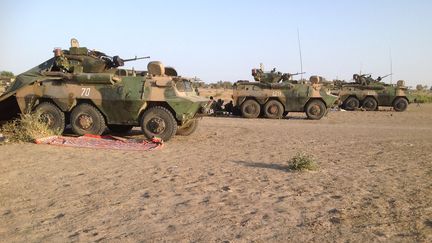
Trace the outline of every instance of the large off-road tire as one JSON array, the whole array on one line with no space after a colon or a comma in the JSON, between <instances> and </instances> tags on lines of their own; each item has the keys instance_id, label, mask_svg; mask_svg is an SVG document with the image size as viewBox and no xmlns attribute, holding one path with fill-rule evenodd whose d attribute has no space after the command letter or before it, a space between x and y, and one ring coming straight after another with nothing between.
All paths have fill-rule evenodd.
<instances>
[{"instance_id":1,"label":"large off-road tire","mask_svg":"<svg viewBox=\"0 0 432 243\"><path fill-rule=\"evenodd\" d=\"M89 104L84 103L80 104L73 109L70 116L70 121L73 132L78 135L92 134L95 135L102 135L106 129L106 124L105 119L101 112L94 106Z\"/></svg>"},{"instance_id":2,"label":"large off-road tire","mask_svg":"<svg viewBox=\"0 0 432 243\"><path fill-rule=\"evenodd\" d=\"M343 104L344 109L352 111L357 109L358 108L359 108L360 103L358 99L354 97L350 97L348 98L347 98Z\"/></svg>"},{"instance_id":3,"label":"large off-road tire","mask_svg":"<svg viewBox=\"0 0 432 243\"><path fill-rule=\"evenodd\" d=\"M130 132L133 128L135 126L131 125L123 125L111 124L107 126L111 132L116 133L122 134Z\"/></svg>"},{"instance_id":4,"label":"large off-road tire","mask_svg":"<svg viewBox=\"0 0 432 243\"><path fill-rule=\"evenodd\" d=\"M176 134L176 135L187 136L188 136L195 132L198 126L198 120L196 119L192 119L192 120L188 122L182 126L178 127Z\"/></svg>"},{"instance_id":5,"label":"large off-road tire","mask_svg":"<svg viewBox=\"0 0 432 243\"><path fill-rule=\"evenodd\" d=\"M248 118L256 118L260 115L261 109L261 108L258 102L252 99L248 99L250 100L246 100L241 106L241 113L243 117Z\"/></svg>"},{"instance_id":6,"label":"large off-road tire","mask_svg":"<svg viewBox=\"0 0 432 243\"><path fill-rule=\"evenodd\" d=\"M305 111L308 118L308 119L317 120L321 119L326 113L327 108L326 107L323 101L319 100L311 100L306 104Z\"/></svg>"},{"instance_id":7,"label":"large off-road tire","mask_svg":"<svg viewBox=\"0 0 432 243\"><path fill-rule=\"evenodd\" d=\"M159 106L154 106L145 111L142 117L141 122L141 127L145 137L149 139L156 137L160 138L164 141L167 141L175 135L177 130L177 123L172 113L167 109L163 107Z\"/></svg>"},{"instance_id":8,"label":"large off-road tire","mask_svg":"<svg viewBox=\"0 0 432 243\"><path fill-rule=\"evenodd\" d=\"M263 112L265 117L267 118L274 119L281 119L284 113L284 108L282 104L279 101L275 100L269 100L264 106L264 110Z\"/></svg>"},{"instance_id":9,"label":"large off-road tire","mask_svg":"<svg viewBox=\"0 0 432 243\"><path fill-rule=\"evenodd\" d=\"M41 102L34 110L34 112L39 115L39 120L42 122L47 124L49 129L61 133L59 134L63 133L65 126L65 115L57 106L50 102Z\"/></svg>"},{"instance_id":10,"label":"large off-road tire","mask_svg":"<svg viewBox=\"0 0 432 243\"><path fill-rule=\"evenodd\" d=\"M395 111L400 112L404 111L406 110L408 106L408 102L406 98L402 97L399 97L395 99L393 103L393 107Z\"/></svg>"},{"instance_id":11,"label":"large off-road tire","mask_svg":"<svg viewBox=\"0 0 432 243\"><path fill-rule=\"evenodd\" d=\"M366 97L363 102L362 105L363 108L368 111L373 111L377 110L378 106L378 104L376 100L374 99L376 98L370 97Z\"/></svg>"}]
</instances>

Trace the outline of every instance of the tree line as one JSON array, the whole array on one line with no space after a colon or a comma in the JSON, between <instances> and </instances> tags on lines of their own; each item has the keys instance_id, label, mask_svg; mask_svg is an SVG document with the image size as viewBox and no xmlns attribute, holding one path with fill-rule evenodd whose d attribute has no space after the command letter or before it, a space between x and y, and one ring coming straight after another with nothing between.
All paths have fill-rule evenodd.
<instances>
[{"instance_id":1,"label":"tree line","mask_svg":"<svg viewBox=\"0 0 432 243\"><path fill-rule=\"evenodd\" d=\"M0 73L0 77L12 78L16 76L12 73L14 72L6 71L1 71Z\"/></svg>"},{"instance_id":2,"label":"tree line","mask_svg":"<svg viewBox=\"0 0 432 243\"><path fill-rule=\"evenodd\" d=\"M195 86L199 88L206 88L223 89L231 89L233 85L233 83L229 81L219 81L215 83L206 83L202 81L196 81L198 82L194 82Z\"/></svg>"}]
</instances>

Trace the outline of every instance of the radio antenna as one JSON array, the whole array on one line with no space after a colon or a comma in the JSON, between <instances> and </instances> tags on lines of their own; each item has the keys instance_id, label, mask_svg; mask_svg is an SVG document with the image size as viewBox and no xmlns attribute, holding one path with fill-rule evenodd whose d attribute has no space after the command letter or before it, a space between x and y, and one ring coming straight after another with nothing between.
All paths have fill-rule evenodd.
<instances>
[{"instance_id":1,"label":"radio antenna","mask_svg":"<svg viewBox=\"0 0 432 243\"><path fill-rule=\"evenodd\" d=\"M392 55L391 48L389 48L389 52L390 64L390 73L393 74L392 67ZM393 75L390 75L390 83L393 84L392 79Z\"/></svg>"},{"instance_id":2,"label":"radio antenna","mask_svg":"<svg viewBox=\"0 0 432 243\"><path fill-rule=\"evenodd\" d=\"M300 71L301 75L301 80L303 80L303 71L302 56L301 48L300 39L299 32L299 28L297 28L298 39L299 55L300 59L301 73Z\"/></svg>"}]
</instances>

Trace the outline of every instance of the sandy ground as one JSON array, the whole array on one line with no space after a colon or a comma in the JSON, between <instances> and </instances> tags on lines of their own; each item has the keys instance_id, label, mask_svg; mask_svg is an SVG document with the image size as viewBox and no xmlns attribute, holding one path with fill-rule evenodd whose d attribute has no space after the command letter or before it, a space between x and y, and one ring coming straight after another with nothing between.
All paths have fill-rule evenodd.
<instances>
[{"instance_id":1,"label":"sandy ground","mask_svg":"<svg viewBox=\"0 0 432 243\"><path fill-rule=\"evenodd\" d=\"M398 113L389 111L371 112L331 112L321 121L304 120L304 114L290 114L288 119L279 120L227 118L203 118L195 134L188 137L177 137L165 144L163 149L150 152L132 152L68 148L29 144L0 146L0 239L4 242L32 242L107 241L126 242L130 241L235 242L253 241L268 242L432 242L432 105L410 106L408 112ZM320 168L317 172L299 172L287 171L286 162L298 152L312 153Z\"/></svg>"}]
</instances>

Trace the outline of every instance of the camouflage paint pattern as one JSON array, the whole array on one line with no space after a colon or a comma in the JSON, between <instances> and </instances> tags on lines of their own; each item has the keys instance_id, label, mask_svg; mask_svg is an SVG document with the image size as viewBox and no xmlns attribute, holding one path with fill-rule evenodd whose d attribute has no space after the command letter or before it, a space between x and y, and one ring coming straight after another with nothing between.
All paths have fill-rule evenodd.
<instances>
[{"instance_id":1,"label":"camouflage paint pattern","mask_svg":"<svg viewBox=\"0 0 432 243\"><path fill-rule=\"evenodd\" d=\"M327 109L333 106L337 100L336 96L330 94L327 90L323 88L319 82L321 78L313 75L309 84L291 80L292 74L283 74L274 70L270 72L265 72L261 70L253 69L252 74L257 82L240 81L236 82L233 88L233 99L234 105L237 109L241 109L241 107L246 100L252 99L258 102L262 109L268 101L275 100L279 102L283 105L284 113L289 112L305 112L307 104L312 100L321 100Z\"/></svg>"},{"instance_id":2,"label":"camouflage paint pattern","mask_svg":"<svg viewBox=\"0 0 432 243\"><path fill-rule=\"evenodd\" d=\"M0 97L0 109L4 100L9 100L7 110L13 112L10 107L11 99L15 99L21 113L32 111L39 103L46 101L53 103L67 116L78 104L87 103L92 105L103 114L106 124L139 126L141 116L146 109L153 106L162 106L171 112L179 126L203 114L209 105L209 100L198 96L193 89L190 79L178 76L171 76L165 74L163 65L158 62L150 62L149 67L155 66L163 72L156 74L145 71L139 71L120 69L96 55L101 52L90 53L87 48L71 47L70 50L63 50L64 55L59 62L64 62L66 57L69 62L71 72L57 69L55 57L22 74L17 76L17 80L13 87Z\"/></svg>"},{"instance_id":3,"label":"camouflage paint pattern","mask_svg":"<svg viewBox=\"0 0 432 243\"><path fill-rule=\"evenodd\" d=\"M59 79L55 80L51 79L36 81L32 85L26 86L18 90L15 97L22 112L29 111L34 108L38 101L47 100L54 102L63 112L70 112L78 103L85 102L89 102L95 105L105 116L108 124L122 124L139 125L139 117L146 107L154 102L163 103L171 108L175 111L175 116L180 125L192 118L207 104L208 100L197 96L193 90L184 91L180 92L175 85L180 82L191 82L187 79L174 77L123 77L119 76L120 80L113 84L96 84L84 81L78 82L75 77L70 80ZM161 80L167 81L165 86L159 86L155 84ZM87 74L90 79L96 74Z\"/></svg>"},{"instance_id":4,"label":"camouflage paint pattern","mask_svg":"<svg viewBox=\"0 0 432 243\"><path fill-rule=\"evenodd\" d=\"M347 105L346 102L349 98L353 98L357 99L359 103L359 107L363 107L365 99L369 97L372 98L377 102L377 106L375 110L378 109L378 106L394 106L394 102L399 98L403 98L409 103L413 103L413 98L408 89L405 85L404 81L400 80L396 85L388 84L381 82L377 81L373 81L368 84L360 83L343 83L331 93L335 95L338 95L341 103L341 107L346 108Z\"/></svg>"}]
</instances>

